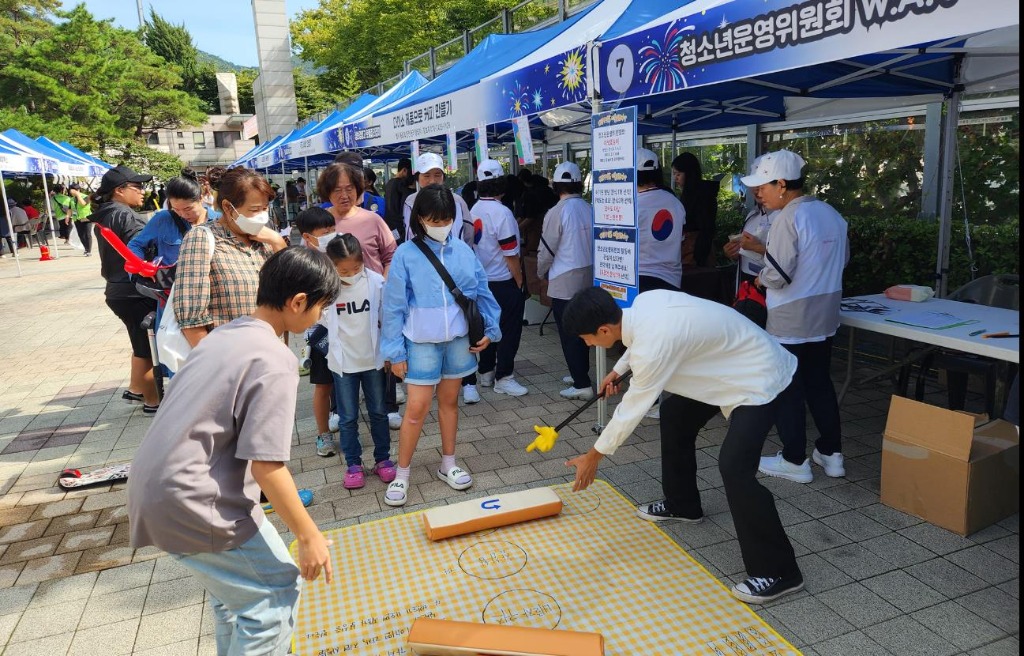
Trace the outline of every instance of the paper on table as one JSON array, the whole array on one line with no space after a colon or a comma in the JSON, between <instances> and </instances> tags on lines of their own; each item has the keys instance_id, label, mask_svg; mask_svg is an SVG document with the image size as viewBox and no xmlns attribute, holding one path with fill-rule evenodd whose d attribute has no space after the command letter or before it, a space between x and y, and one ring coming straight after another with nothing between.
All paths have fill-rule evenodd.
<instances>
[{"instance_id":1,"label":"paper on table","mask_svg":"<svg viewBox=\"0 0 1024 656\"><path fill-rule=\"evenodd\" d=\"M922 311L913 313L903 314L885 320L889 322L923 328L939 330L978 323L977 319L964 319L945 312L933 311Z\"/></svg>"}]
</instances>

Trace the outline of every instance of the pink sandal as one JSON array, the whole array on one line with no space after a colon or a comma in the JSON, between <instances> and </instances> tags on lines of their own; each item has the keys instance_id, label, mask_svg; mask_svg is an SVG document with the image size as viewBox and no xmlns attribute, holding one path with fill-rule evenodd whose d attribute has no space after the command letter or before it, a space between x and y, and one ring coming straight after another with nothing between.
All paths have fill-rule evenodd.
<instances>
[{"instance_id":1,"label":"pink sandal","mask_svg":"<svg viewBox=\"0 0 1024 656\"><path fill-rule=\"evenodd\" d=\"M362 465L354 465L348 467L343 480L343 487L346 489L357 489L362 488L365 484L365 474Z\"/></svg>"},{"instance_id":2,"label":"pink sandal","mask_svg":"<svg viewBox=\"0 0 1024 656\"><path fill-rule=\"evenodd\" d=\"M373 473L379 476L382 482L389 483L394 480L397 474L397 470L393 462L389 460L385 460L376 463L373 468Z\"/></svg>"}]
</instances>

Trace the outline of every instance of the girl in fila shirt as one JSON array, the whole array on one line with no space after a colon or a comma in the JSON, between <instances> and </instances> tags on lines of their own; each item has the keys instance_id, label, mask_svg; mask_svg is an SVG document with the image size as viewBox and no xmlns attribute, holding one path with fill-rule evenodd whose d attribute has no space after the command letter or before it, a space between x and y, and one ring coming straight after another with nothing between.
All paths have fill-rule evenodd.
<instances>
[{"instance_id":1,"label":"girl in fila shirt","mask_svg":"<svg viewBox=\"0 0 1024 656\"><path fill-rule=\"evenodd\" d=\"M335 237L327 244L326 251L342 281L342 290L321 321L328 329L329 346L327 362L332 374L339 417L339 441L347 466L343 484L346 489L356 489L365 486L365 474L362 462L362 449L359 439L359 391L361 386L369 420L370 432L374 445L374 465L372 470L385 484L393 481L396 475L395 465L390 459L390 435L385 400L386 375L380 347L380 328L384 278L378 273L364 266L361 244L354 235L346 233Z\"/></svg>"}]
</instances>

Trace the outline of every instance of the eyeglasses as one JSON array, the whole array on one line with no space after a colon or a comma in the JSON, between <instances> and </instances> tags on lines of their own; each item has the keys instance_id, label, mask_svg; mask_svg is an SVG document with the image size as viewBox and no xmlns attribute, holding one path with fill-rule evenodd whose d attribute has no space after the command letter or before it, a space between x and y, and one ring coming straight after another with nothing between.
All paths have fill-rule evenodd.
<instances>
[{"instance_id":1,"label":"eyeglasses","mask_svg":"<svg viewBox=\"0 0 1024 656\"><path fill-rule=\"evenodd\" d=\"M341 193L348 195L356 192L356 188L354 186L348 185L350 186L336 187L333 191L334 194Z\"/></svg>"},{"instance_id":2,"label":"eyeglasses","mask_svg":"<svg viewBox=\"0 0 1024 656\"><path fill-rule=\"evenodd\" d=\"M139 191L143 191L144 187L141 185L133 183L129 183L125 185L128 188L133 189Z\"/></svg>"}]
</instances>

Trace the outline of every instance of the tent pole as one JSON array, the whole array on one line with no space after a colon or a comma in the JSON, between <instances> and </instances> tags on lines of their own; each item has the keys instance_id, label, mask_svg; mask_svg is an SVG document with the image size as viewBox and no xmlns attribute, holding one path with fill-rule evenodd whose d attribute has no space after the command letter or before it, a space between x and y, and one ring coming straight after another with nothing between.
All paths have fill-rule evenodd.
<instances>
[{"instance_id":1,"label":"tent pole","mask_svg":"<svg viewBox=\"0 0 1024 656\"><path fill-rule=\"evenodd\" d=\"M42 176L44 195L44 199L50 227L51 234L54 238L54 244L53 251L55 259L60 259L59 250L57 246L56 232L54 228L53 217L50 200L46 173L44 172ZM47 242L49 246L49 238Z\"/></svg>"},{"instance_id":2,"label":"tent pole","mask_svg":"<svg viewBox=\"0 0 1024 656\"><path fill-rule=\"evenodd\" d=\"M290 219L288 211L289 200L287 186L287 178L285 172L285 165L283 160L281 163L281 169L282 181L284 192L284 208L286 223L286 225L290 225Z\"/></svg>"},{"instance_id":3,"label":"tent pole","mask_svg":"<svg viewBox=\"0 0 1024 656\"><path fill-rule=\"evenodd\" d=\"M6 185L3 180L2 174L0 174L0 194L2 194L3 206L9 231L12 247L18 273L18 277L22 277L22 272L18 250L17 240L17 234L15 233L10 215L10 209L7 202Z\"/></svg>"},{"instance_id":4,"label":"tent pole","mask_svg":"<svg viewBox=\"0 0 1024 656\"><path fill-rule=\"evenodd\" d=\"M591 117L601 112L601 95L597 85L600 77L595 73L598 59L598 44L591 42L588 49L587 65L585 70L591 105ZM595 369L599 387L607 373L607 359L605 347L595 346L596 355ZM607 423L607 400L601 396L597 403L598 416L595 431L599 433L603 430ZM591 174L593 170L594 157L592 134L591 133L590 152L590 162ZM592 228L594 218L592 212Z\"/></svg>"},{"instance_id":5,"label":"tent pole","mask_svg":"<svg viewBox=\"0 0 1024 656\"><path fill-rule=\"evenodd\" d=\"M948 292L948 278L950 254L955 165L957 145L957 133L960 111L961 92L957 89L945 100L946 110L943 121L941 171L941 194L939 210L939 231L937 249L937 258L935 274L937 298L945 298Z\"/></svg>"},{"instance_id":6,"label":"tent pole","mask_svg":"<svg viewBox=\"0 0 1024 656\"><path fill-rule=\"evenodd\" d=\"M308 156L303 156L304 164L304 177L306 181L305 185L306 189L307 207L311 206L310 199L310 189L308 160Z\"/></svg>"}]
</instances>

